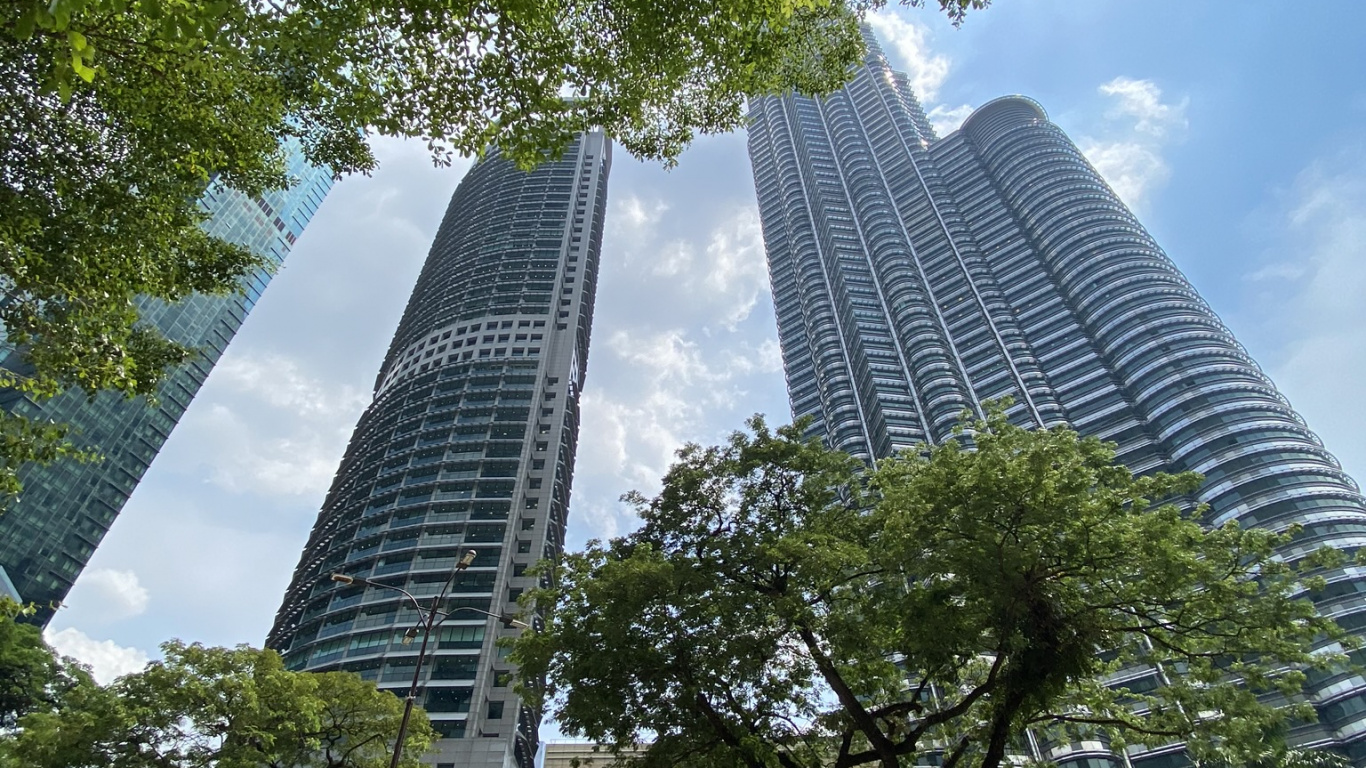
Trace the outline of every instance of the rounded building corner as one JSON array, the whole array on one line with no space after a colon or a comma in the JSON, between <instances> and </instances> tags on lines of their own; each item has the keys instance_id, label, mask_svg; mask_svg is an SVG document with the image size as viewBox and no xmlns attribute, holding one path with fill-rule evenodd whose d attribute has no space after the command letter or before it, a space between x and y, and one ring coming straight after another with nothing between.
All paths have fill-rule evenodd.
<instances>
[{"instance_id":1,"label":"rounded building corner","mask_svg":"<svg viewBox=\"0 0 1366 768\"><path fill-rule=\"evenodd\" d=\"M974 110L963 123L960 130L980 144L988 142L1017 125L1049 120L1048 115L1040 103L1031 98L1021 95L1010 95L991 100Z\"/></svg>"}]
</instances>

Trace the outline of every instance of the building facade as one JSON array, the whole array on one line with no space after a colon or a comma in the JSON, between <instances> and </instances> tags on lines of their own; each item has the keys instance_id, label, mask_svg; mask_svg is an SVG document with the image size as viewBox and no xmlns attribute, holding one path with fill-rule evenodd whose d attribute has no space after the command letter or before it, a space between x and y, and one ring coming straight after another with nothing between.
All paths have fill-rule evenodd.
<instances>
[{"instance_id":1,"label":"building facade","mask_svg":"<svg viewBox=\"0 0 1366 768\"><path fill-rule=\"evenodd\" d=\"M128 399L107 391L92 398L74 389L40 402L13 391L0 392L0 407L28 418L70 424L72 442L103 457L89 464L64 459L45 466L30 465L19 471L24 492L0 517L0 567L24 599L40 608L35 619L45 624L63 599L272 277L271 269L263 269L243 279L239 293L220 296L194 295L175 303L143 298L137 304L142 319L173 340L196 350L189 361L172 372L159 389L155 407L142 398ZM214 235L250 249L278 267L301 234L333 184L332 172L309 165L296 145L287 152L288 172L297 182L291 188L254 198L213 184L199 201L210 217L203 227ZM22 370L20 354L11 352L0 365Z\"/></svg>"},{"instance_id":2,"label":"building facade","mask_svg":"<svg viewBox=\"0 0 1366 768\"><path fill-rule=\"evenodd\" d=\"M640 744L633 750L623 751L620 756L614 755L609 747L589 742L561 742L545 742L541 768L612 768L623 763L630 763L642 757L648 745Z\"/></svg>"},{"instance_id":3,"label":"building facade","mask_svg":"<svg viewBox=\"0 0 1366 768\"><path fill-rule=\"evenodd\" d=\"M1352 550L1366 542L1366 507L1357 486L1124 204L1036 102L1015 95L987 103L948 136L937 138L904 74L892 70L871 34L868 57L849 86L823 99L779 95L752 100L749 144L793 415L813 417L812 431L839 448L871 461L919 443L944 441L963 410L980 413L982 401L1010 396L1012 418L1022 424L1071 427L1117 443L1119 460L1136 472L1194 470L1207 477L1197 499L1210 505L1208 521L1283 529L1295 522L1305 527L1297 551L1328 545ZM1295 728L1292 739L1305 745L1344 748L1359 765L1366 757L1366 680L1345 675L1312 681L1320 721ZM1318 606L1352 631L1366 629L1366 571L1347 566L1329 575ZM1065 765L1123 762L1097 745L1054 745L1051 758ZM1180 762L1179 749L1126 755L1137 768L1156 768Z\"/></svg>"},{"instance_id":4,"label":"building facade","mask_svg":"<svg viewBox=\"0 0 1366 768\"><path fill-rule=\"evenodd\" d=\"M294 670L350 670L404 696L416 669L418 645L401 642L419 616L404 596L392 589L330 581L337 571L408 591L422 600L436 595L466 552L478 552L469 568L454 574L453 595L442 610L455 611L432 637L419 700L442 737L429 761L438 766L532 768L538 742L539 713L523 709L510 684L510 668L495 642L513 630L475 611L516 612L516 598L536 582L524 571L541 558L557 558L562 549L579 423L579 403L586 367L610 164L610 145L602 133L581 135L560 159L523 173L493 150L470 170L455 192L377 378L373 401L359 420L267 640Z\"/></svg>"}]
</instances>

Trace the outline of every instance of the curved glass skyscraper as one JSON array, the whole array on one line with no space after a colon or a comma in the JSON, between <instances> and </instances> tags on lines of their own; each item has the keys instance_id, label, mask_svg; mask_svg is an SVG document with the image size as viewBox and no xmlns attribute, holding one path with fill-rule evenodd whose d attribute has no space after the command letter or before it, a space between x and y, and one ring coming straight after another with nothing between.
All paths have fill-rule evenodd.
<instances>
[{"instance_id":1,"label":"curved glass skyscraper","mask_svg":"<svg viewBox=\"0 0 1366 768\"><path fill-rule=\"evenodd\" d=\"M834 446L871 460L923 441L942 441L964 409L979 411L982 400L1011 396L1016 421L1040 425L1066 424L1118 444L1119 460L1136 472L1194 470L1206 475L1197 499L1210 505L1208 521L1283 529L1296 522L1305 529L1290 557L1325 544L1352 550L1366 541L1366 504L1354 483L1148 233L1038 104L1021 96L998 99L978 109L960 129L941 139L935 135L903 74L893 71L869 34L870 51L851 85L823 100L788 95L754 99L749 141L792 409ZM1345 675L1312 681L1321 721L1296 728L1294 740L1307 745L1344 746L1360 765L1366 756L1366 680ZM1355 632L1366 628L1366 571L1348 566L1328 575L1329 587L1318 595L1319 608ZM1089 759L1120 766L1121 757L1080 745L1056 745L1049 758L1073 766ZM1153 768L1180 760L1177 750L1129 753L1132 765Z\"/></svg>"},{"instance_id":2,"label":"curved glass skyscraper","mask_svg":"<svg viewBox=\"0 0 1366 768\"><path fill-rule=\"evenodd\" d=\"M270 281L273 272L263 269L243 279L238 293L222 295L195 294L173 304L145 297L138 300L139 317L169 338L196 350L187 362L172 371L158 390L156 405L149 405L145 398L128 399L109 391L91 398L79 390L70 390L48 400L35 400L14 389L0 392L0 407L33 420L71 424L73 442L102 456L89 464L64 459L45 465L28 464L19 472L24 492L0 517L0 573L7 572L21 598L38 606L37 622L49 621L196 394ZM210 218L202 225L210 234L248 248L278 267L303 232L333 184L332 171L308 164L296 142L286 145L288 171L295 185L252 198L214 183L199 201ZM21 353L12 350L0 357L0 366L24 371Z\"/></svg>"},{"instance_id":3,"label":"curved glass skyscraper","mask_svg":"<svg viewBox=\"0 0 1366 768\"><path fill-rule=\"evenodd\" d=\"M579 400L585 374L610 164L610 145L601 132L581 136L560 159L523 173L493 150L470 170L454 194L376 381L374 398L356 428L267 640L295 670L350 670L404 695L415 671L418 645L403 645L404 632L418 623L418 615L397 591L331 582L330 573L343 572L428 597L438 593L465 551L478 552L471 566L457 574L446 610L462 606L497 613L516 610L515 599L534 583L524 570L541 558L556 558L562 549L579 423ZM532 768L540 713L523 709L510 686L510 669L495 641L511 629L472 611L454 614L432 639L421 703L443 738L432 761L439 766Z\"/></svg>"}]
</instances>

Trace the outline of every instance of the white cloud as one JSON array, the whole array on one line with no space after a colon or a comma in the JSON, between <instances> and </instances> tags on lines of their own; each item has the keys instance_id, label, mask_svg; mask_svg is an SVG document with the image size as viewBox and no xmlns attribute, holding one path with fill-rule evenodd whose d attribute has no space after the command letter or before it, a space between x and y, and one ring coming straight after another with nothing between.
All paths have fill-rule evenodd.
<instances>
[{"instance_id":1,"label":"white cloud","mask_svg":"<svg viewBox=\"0 0 1366 768\"><path fill-rule=\"evenodd\" d=\"M1305 275L1306 271L1305 267L1301 265L1288 263L1272 263L1246 275L1244 279L1251 282L1295 280Z\"/></svg>"},{"instance_id":2,"label":"white cloud","mask_svg":"<svg viewBox=\"0 0 1366 768\"><path fill-rule=\"evenodd\" d=\"M937 98L938 91L948 77L951 61L947 56L932 52L929 45L930 31L926 26L891 12L871 14L867 19L881 41L887 44L894 68L905 71L909 77L914 90L922 105L932 104Z\"/></svg>"},{"instance_id":3,"label":"white cloud","mask_svg":"<svg viewBox=\"0 0 1366 768\"><path fill-rule=\"evenodd\" d=\"M1170 131L1187 127L1188 123L1184 113L1189 101L1186 97L1178 104L1162 103L1160 88L1150 80L1138 80L1120 76L1102 85L1098 88L1102 94L1115 97L1118 103L1106 115L1112 119L1135 118L1134 130L1159 138L1164 138Z\"/></svg>"},{"instance_id":4,"label":"white cloud","mask_svg":"<svg viewBox=\"0 0 1366 768\"><path fill-rule=\"evenodd\" d=\"M663 200L657 199L647 203L635 194L627 194L615 201L614 205L620 214L616 221L623 220L633 228L643 228L658 223L669 207Z\"/></svg>"},{"instance_id":5,"label":"white cloud","mask_svg":"<svg viewBox=\"0 0 1366 768\"><path fill-rule=\"evenodd\" d=\"M738 323L746 319L754 309L760 295L768 291L768 275L760 222L757 207L749 206L736 212L734 216L713 231L705 251L706 257L702 263L702 283L709 295L722 297L723 313L717 321L729 330L735 330Z\"/></svg>"},{"instance_id":6,"label":"white cloud","mask_svg":"<svg viewBox=\"0 0 1366 768\"><path fill-rule=\"evenodd\" d=\"M187 414L185 429L202 434L201 446L209 455L204 458L210 481L224 490L271 495L322 495L328 487L357 417L371 398L353 385L331 385L304 372L296 362L279 354L245 354L226 356L212 374L218 396L215 403Z\"/></svg>"},{"instance_id":7,"label":"white cloud","mask_svg":"<svg viewBox=\"0 0 1366 768\"><path fill-rule=\"evenodd\" d=\"M1109 142L1084 140L1081 145L1082 152L1119 197L1133 209L1141 209L1146 202L1148 193L1166 182L1170 176L1170 169L1157 150L1152 146L1136 142L1114 141Z\"/></svg>"},{"instance_id":8,"label":"white cloud","mask_svg":"<svg viewBox=\"0 0 1366 768\"><path fill-rule=\"evenodd\" d=\"M141 671L149 661L149 655L137 648L121 646L109 640L96 640L77 629L71 627L57 631L48 630L45 634L46 641L61 655L71 657L90 667L95 680L101 684L108 684L123 675Z\"/></svg>"},{"instance_id":9,"label":"white cloud","mask_svg":"<svg viewBox=\"0 0 1366 768\"><path fill-rule=\"evenodd\" d=\"M937 105L928 111L927 116L938 136L942 137L958 129L967 118L975 109L966 103L955 107L946 107L942 105Z\"/></svg>"},{"instance_id":10,"label":"white cloud","mask_svg":"<svg viewBox=\"0 0 1366 768\"><path fill-rule=\"evenodd\" d=\"M614 229L630 229L619 242L627 266L638 272L641 279L664 279L659 288L665 288L706 316L709 323L731 330L750 316L760 296L768 292L768 276L757 207L752 203L735 210L706 230L688 236L665 239L649 225L657 222L665 209L658 202L651 207L634 197L628 197L620 207ZM630 225L619 223L623 217Z\"/></svg>"},{"instance_id":11,"label":"white cloud","mask_svg":"<svg viewBox=\"0 0 1366 768\"><path fill-rule=\"evenodd\" d=\"M618 370L631 372L629 385L619 381L609 390L588 388L584 396L583 449L586 463L599 472L607 472L623 480L625 488L655 489L678 447L688 440L710 438L710 421L718 414L734 413L747 400L749 376L776 377L781 367L776 341L767 338L755 346L742 339L724 337L704 345L690 339L682 329L652 333L617 332L595 354L612 356L606 365ZM741 426L738 419L729 428Z\"/></svg>"},{"instance_id":12,"label":"white cloud","mask_svg":"<svg viewBox=\"0 0 1366 768\"><path fill-rule=\"evenodd\" d=\"M253 397L270 406L292 412L304 417L327 419L355 414L365 407L370 398L367 394L350 385L329 386L321 380L306 375L297 363L283 355L273 354L258 356L245 354L224 357L212 374L233 391Z\"/></svg>"},{"instance_id":13,"label":"white cloud","mask_svg":"<svg viewBox=\"0 0 1366 768\"><path fill-rule=\"evenodd\" d=\"M1188 124L1185 112L1189 100L1184 98L1178 103L1163 102L1161 89L1151 80L1117 77L1098 87L1098 91L1114 103L1106 113L1106 124L1100 137L1083 137L1078 143L1087 158L1121 199L1134 210L1141 211L1149 194L1169 179L1171 171L1162 154L1167 142L1178 139Z\"/></svg>"},{"instance_id":14,"label":"white cloud","mask_svg":"<svg viewBox=\"0 0 1366 768\"><path fill-rule=\"evenodd\" d=\"M1366 451L1359 438L1366 429L1366 412L1343 405L1360 401L1360 382L1366 378L1366 303L1360 299L1366 292L1366 156L1348 156L1314 164L1299 175L1287 197L1279 219L1282 229L1280 249L1269 255L1269 263L1249 274L1258 293L1249 303L1258 306L1263 332L1279 342L1270 373L1297 408L1357 480L1366 480Z\"/></svg>"},{"instance_id":15,"label":"white cloud","mask_svg":"<svg viewBox=\"0 0 1366 768\"><path fill-rule=\"evenodd\" d=\"M80 575L66 602L68 606L81 608L86 619L101 622L109 622L140 615L146 612L149 604L149 591L141 584L136 573L131 570L104 568L89 568Z\"/></svg>"},{"instance_id":16,"label":"white cloud","mask_svg":"<svg viewBox=\"0 0 1366 768\"><path fill-rule=\"evenodd\" d=\"M776 423L788 417L759 219L743 136L701 137L677 168L668 170L627 160L613 165L613 202L608 212L587 381L581 405L582 420L567 545L573 548L587 539L624 535L638 524L631 509L617 499L631 488L652 495L680 446L687 442L716 443L756 411L768 413Z\"/></svg>"}]
</instances>

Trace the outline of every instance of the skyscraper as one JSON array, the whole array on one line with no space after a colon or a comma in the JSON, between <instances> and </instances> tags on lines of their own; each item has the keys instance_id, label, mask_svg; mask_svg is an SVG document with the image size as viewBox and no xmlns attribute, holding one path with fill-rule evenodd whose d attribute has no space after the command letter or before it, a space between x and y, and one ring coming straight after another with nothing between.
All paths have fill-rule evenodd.
<instances>
[{"instance_id":1,"label":"skyscraper","mask_svg":"<svg viewBox=\"0 0 1366 768\"><path fill-rule=\"evenodd\" d=\"M419 616L402 594L391 589L334 583L328 576L339 571L430 598L454 575L453 596L442 610L454 611L430 640L422 703L442 738L434 762L438 766L531 768L537 747L539 713L523 709L510 685L510 669L495 641L512 630L474 611L516 611L515 600L535 582L524 572L532 563L561 553L578 432L580 394L585 374L610 164L610 145L601 132L581 135L560 159L523 173L493 150L470 170L455 192L376 380L373 402L360 418L267 639L293 669L353 671L403 695L414 676L418 647L402 641ZM478 553L470 567L453 575L453 567L470 549Z\"/></svg>"},{"instance_id":2,"label":"skyscraper","mask_svg":"<svg viewBox=\"0 0 1366 768\"><path fill-rule=\"evenodd\" d=\"M146 298L138 300L140 316L169 338L197 350L188 362L172 372L158 390L158 404L151 408L143 397L130 400L108 391L90 399L83 391L71 390L45 401L35 401L13 390L0 393L0 407L29 418L71 424L71 441L104 457L94 464L63 460L44 466L29 465L19 472L24 489L17 501L0 517L0 571L6 572L23 599L39 606L36 619L46 624L84 566L272 277L270 270L261 270L243 279L239 293L220 296L194 295L173 304ZM203 227L212 234L245 247L279 266L333 185L331 171L309 165L296 145L288 148L288 172L296 182L291 188L254 198L212 184L199 202L210 217ZM11 353L0 365L21 370L23 364L17 353Z\"/></svg>"},{"instance_id":3,"label":"skyscraper","mask_svg":"<svg viewBox=\"0 0 1366 768\"><path fill-rule=\"evenodd\" d=\"M839 448L871 460L923 441L944 441L963 410L981 412L981 401L1010 395L1016 422L1047 426L1063 424L1118 444L1118 459L1136 472L1195 470L1207 477L1197 498L1211 507L1206 521L1283 529L1295 522L1305 527L1295 547L1302 552L1325 544L1352 549L1366 540L1366 504L1354 483L1144 228L1037 103L1015 95L980 106L953 134L937 138L904 75L892 70L870 33L869 53L851 84L825 99L767 96L752 101L749 142L793 415L814 417L812 431ZM1366 682L1346 674L1313 680L1311 692L1321 721L1297 726L1291 738L1309 746L1343 746L1359 764L1366 755ZM1328 575L1329 586L1316 597L1320 609L1354 632L1366 628L1366 575L1349 566ZM1051 757L1063 764L1120 763L1104 750L1062 745ZM1130 754L1134 767L1159 768L1181 759L1175 749Z\"/></svg>"}]
</instances>

